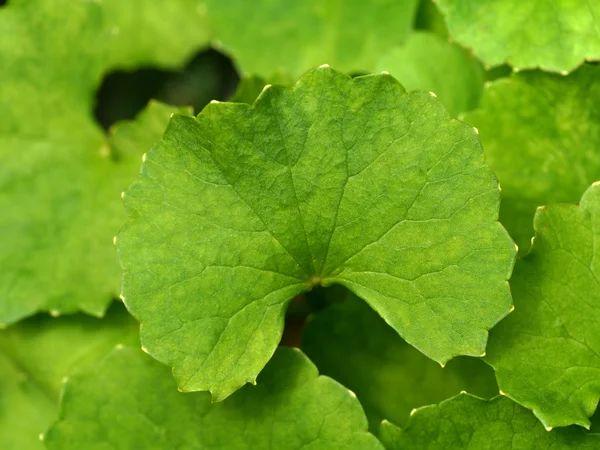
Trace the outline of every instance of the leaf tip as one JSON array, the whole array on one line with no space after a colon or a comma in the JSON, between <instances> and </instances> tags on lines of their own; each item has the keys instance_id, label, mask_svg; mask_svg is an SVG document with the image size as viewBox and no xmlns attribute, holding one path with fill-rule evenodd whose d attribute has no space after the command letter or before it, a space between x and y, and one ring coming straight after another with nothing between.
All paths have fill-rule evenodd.
<instances>
[{"instance_id":1,"label":"leaf tip","mask_svg":"<svg viewBox=\"0 0 600 450\"><path fill-rule=\"evenodd\" d=\"M480 134L478 128L474 127L473 128L473 129L478 136Z\"/></svg>"},{"instance_id":2,"label":"leaf tip","mask_svg":"<svg viewBox=\"0 0 600 450\"><path fill-rule=\"evenodd\" d=\"M117 246L116 245L117 241L117 237L116 234L113 238L113 245Z\"/></svg>"},{"instance_id":3,"label":"leaf tip","mask_svg":"<svg viewBox=\"0 0 600 450\"><path fill-rule=\"evenodd\" d=\"M142 162L145 163L146 161L147 153L144 153L142 156Z\"/></svg>"},{"instance_id":4,"label":"leaf tip","mask_svg":"<svg viewBox=\"0 0 600 450\"><path fill-rule=\"evenodd\" d=\"M60 315L60 311L55 309L50 310L49 312L52 317L59 317Z\"/></svg>"},{"instance_id":5,"label":"leaf tip","mask_svg":"<svg viewBox=\"0 0 600 450\"><path fill-rule=\"evenodd\" d=\"M480 355L481 356L478 356L482 358L486 356L486 352L484 350Z\"/></svg>"},{"instance_id":6,"label":"leaf tip","mask_svg":"<svg viewBox=\"0 0 600 450\"><path fill-rule=\"evenodd\" d=\"M433 97L437 98L437 96L433 91L429 91L429 95Z\"/></svg>"},{"instance_id":7,"label":"leaf tip","mask_svg":"<svg viewBox=\"0 0 600 450\"><path fill-rule=\"evenodd\" d=\"M390 74L389 72L384 70L385 71L381 71L380 74L385 75L390 75Z\"/></svg>"},{"instance_id":8,"label":"leaf tip","mask_svg":"<svg viewBox=\"0 0 600 450\"><path fill-rule=\"evenodd\" d=\"M513 67L513 73L519 73L522 69L518 67Z\"/></svg>"},{"instance_id":9,"label":"leaf tip","mask_svg":"<svg viewBox=\"0 0 600 450\"><path fill-rule=\"evenodd\" d=\"M512 304L509 310L509 313L512 313L515 309L514 303L513 306Z\"/></svg>"},{"instance_id":10,"label":"leaf tip","mask_svg":"<svg viewBox=\"0 0 600 450\"><path fill-rule=\"evenodd\" d=\"M569 75L569 71L567 70L562 70L558 73L560 73L560 75L565 76Z\"/></svg>"},{"instance_id":11,"label":"leaf tip","mask_svg":"<svg viewBox=\"0 0 600 450\"><path fill-rule=\"evenodd\" d=\"M141 349L144 353L148 354L148 352L147 348L143 345L141 345L140 349L141 347Z\"/></svg>"},{"instance_id":12,"label":"leaf tip","mask_svg":"<svg viewBox=\"0 0 600 450\"><path fill-rule=\"evenodd\" d=\"M412 416L417 412L417 408L413 408L410 412L410 416Z\"/></svg>"},{"instance_id":13,"label":"leaf tip","mask_svg":"<svg viewBox=\"0 0 600 450\"><path fill-rule=\"evenodd\" d=\"M318 69L323 69L330 68L330 65L328 64L323 64L319 66Z\"/></svg>"},{"instance_id":14,"label":"leaf tip","mask_svg":"<svg viewBox=\"0 0 600 450\"><path fill-rule=\"evenodd\" d=\"M500 388L499 390L499 395L503 396L507 396L506 395Z\"/></svg>"},{"instance_id":15,"label":"leaf tip","mask_svg":"<svg viewBox=\"0 0 600 450\"><path fill-rule=\"evenodd\" d=\"M125 191L121 192L121 199L124 199L125 193Z\"/></svg>"},{"instance_id":16,"label":"leaf tip","mask_svg":"<svg viewBox=\"0 0 600 450\"><path fill-rule=\"evenodd\" d=\"M261 94L265 92L270 88L273 86L270 84L266 84L263 88L261 92Z\"/></svg>"},{"instance_id":17,"label":"leaf tip","mask_svg":"<svg viewBox=\"0 0 600 450\"><path fill-rule=\"evenodd\" d=\"M545 426L544 427L546 430L547 431L549 432L554 428L550 426Z\"/></svg>"},{"instance_id":18,"label":"leaf tip","mask_svg":"<svg viewBox=\"0 0 600 450\"><path fill-rule=\"evenodd\" d=\"M123 302L125 302L125 298L122 293L119 297L119 299Z\"/></svg>"},{"instance_id":19,"label":"leaf tip","mask_svg":"<svg viewBox=\"0 0 600 450\"><path fill-rule=\"evenodd\" d=\"M352 398L357 399L357 395L352 390L348 389L348 391L351 397L354 397Z\"/></svg>"},{"instance_id":20,"label":"leaf tip","mask_svg":"<svg viewBox=\"0 0 600 450\"><path fill-rule=\"evenodd\" d=\"M220 102L218 100L214 99L210 101L210 104L219 104Z\"/></svg>"}]
</instances>

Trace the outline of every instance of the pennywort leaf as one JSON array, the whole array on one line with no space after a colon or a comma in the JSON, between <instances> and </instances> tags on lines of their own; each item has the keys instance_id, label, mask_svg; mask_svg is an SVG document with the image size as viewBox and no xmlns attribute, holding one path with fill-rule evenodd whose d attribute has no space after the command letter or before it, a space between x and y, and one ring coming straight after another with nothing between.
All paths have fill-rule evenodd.
<instances>
[{"instance_id":1,"label":"pennywort leaf","mask_svg":"<svg viewBox=\"0 0 600 450\"><path fill-rule=\"evenodd\" d=\"M533 233L531 223L537 206L563 202L576 203L590 184L600 178L600 66L586 65L567 77L534 71L516 74L509 78L496 81L486 87L480 108L463 119L479 129L487 162L498 177L503 190L500 218L522 251L528 249Z\"/></svg>"},{"instance_id":2,"label":"pennywort leaf","mask_svg":"<svg viewBox=\"0 0 600 450\"><path fill-rule=\"evenodd\" d=\"M600 60L600 4L595 1L566 1L546 0L534 2L524 2L517 0L494 0L482 2L474 2L470 0L438 0L438 6L445 16L450 35L458 42L467 47L473 49L474 53L488 65L495 66L506 62L519 69L540 67L545 70L559 72L569 72L587 60Z\"/></svg>"},{"instance_id":3,"label":"pennywort leaf","mask_svg":"<svg viewBox=\"0 0 600 450\"><path fill-rule=\"evenodd\" d=\"M339 1L335 0L306 0L299 2L291 2L284 0L256 0L252 2L241 0L205 0L208 6L209 14L215 25L215 33L220 43L235 58L242 72L252 73L270 80L295 79L313 67L327 63L350 73L363 73L373 71L378 60L392 48L406 40L411 30L419 0L408 0L392 2L385 0L374 0L367 2L356 0Z\"/></svg>"},{"instance_id":4,"label":"pennywort leaf","mask_svg":"<svg viewBox=\"0 0 600 450\"><path fill-rule=\"evenodd\" d=\"M0 332L0 390L2 400L0 406L0 448L11 450L36 450L44 448L40 436L57 417L59 396L65 377L93 368L117 343L134 344L138 341L137 324L127 313L122 305L114 305L103 320L77 315L53 319L47 316L36 316L23 321Z\"/></svg>"},{"instance_id":5,"label":"pennywort leaf","mask_svg":"<svg viewBox=\"0 0 600 450\"><path fill-rule=\"evenodd\" d=\"M478 358L460 357L454 358L443 368L409 345L364 302L352 294L348 294L346 299L317 314L305 326L302 341L302 349L317 366L320 372L337 380L356 393L369 419L371 429L376 430L383 418L400 425L405 423L412 409L441 401L467 389L475 394L488 398L495 397L499 393L493 370Z\"/></svg>"},{"instance_id":6,"label":"pennywort leaf","mask_svg":"<svg viewBox=\"0 0 600 450\"><path fill-rule=\"evenodd\" d=\"M536 416L548 427L576 424L589 427L589 418L596 408L600 393L600 319L598 315L598 303L600 299L600 267L598 261L600 247L600 185L594 184L585 193L579 205L553 205L538 209L534 224L536 233L531 252L517 263L511 282L516 310L499 324L491 334L486 360L495 368L500 389L519 403L533 410Z\"/></svg>"},{"instance_id":7,"label":"pennywort leaf","mask_svg":"<svg viewBox=\"0 0 600 450\"><path fill-rule=\"evenodd\" d=\"M450 450L475 449L498 450L512 449L543 450L551 448L556 450L597 449L600 445L600 435L587 433L576 427L547 431L531 412L505 397L500 396L488 401L477 398L468 394L462 394L436 405L428 406L416 410L405 428L401 429L389 422L382 423L380 437L387 450L423 449L432 450Z\"/></svg>"},{"instance_id":8,"label":"pennywort leaf","mask_svg":"<svg viewBox=\"0 0 600 450\"><path fill-rule=\"evenodd\" d=\"M70 2L66 0L12 1L0 10L0 107L3 115L0 124L0 211L0 325L9 324L40 311L49 311L56 315L80 310L100 317L119 290L120 272L111 241L125 219L119 195L139 168L143 142L132 142L136 147L121 155L107 146L107 138L92 119L93 94L104 73L115 68L128 68L138 64L179 65L198 47L206 44L208 36L202 25L203 15L189 7L197 2L189 0L179 0L151 8L144 8L141 1L124 2L116 0ZM156 132L148 127L145 140Z\"/></svg>"},{"instance_id":9,"label":"pennywort leaf","mask_svg":"<svg viewBox=\"0 0 600 450\"><path fill-rule=\"evenodd\" d=\"M385 70L400 81L408 91L418 89L434 92L447 108L452 116L469 111L478 106L484 84L484 73L483 66L463 48L444 39L432 33L422 32L414 32L403 46L395 48L387 54L379 61L377 70Z\"/></svg>"},{"instance_id":10,"label":"pennywort leaf","mask_svg":"<svg viewBox=\"0 0 600 450\"><path fill-rule=\"evenodd\" d=\"M185 448L190 449L251 449L274 448L283 450L304 448L314 450L383 450L376 437L366 432L367 422L360 405L352 393L331 379L318 375L316 369L301 352L290 348L280 348L259 378L258 386L248 386L222 403L211 403L210 396L205 393L185 394L178 392L167 368L135 349L125 347L114 350L95 372L74 377L67 382L62 398L60 419L49 431L45 440L48 450L78 450L82 448L116 448L120 450Z\"/></svg>"},{"instance_id":11,"label":"pennywort leaf","mask_svg":"<svg viewBox=\"0 0 600 450\"><path fill-rule=\"evenodd\" d=\"M147 154L139 181L129 188L124 199L131 219L118 237L117 247L124 270L123 295L130 312L141 322L142 343L151 355L172 366L181 390L210 390L216 400L222 400L248 381L252 383L273 353L281 336L286 306L294 296L317 285L342 284L364 299L406 340L440 364L459 354L480 356L484 351L488 330L508 313L512 303L507 283L515 256L514 244L497 220L499 193L496 181L484 162L477 134L464 124L450 119L440 102L424 91L408 94L394 78L383 74L352 79L324 66L307 74L292 88L271 87L264 90L253 106L233 103L212 103L196 118L174 116L162 141Z\"/></svg>"}]
</instances>

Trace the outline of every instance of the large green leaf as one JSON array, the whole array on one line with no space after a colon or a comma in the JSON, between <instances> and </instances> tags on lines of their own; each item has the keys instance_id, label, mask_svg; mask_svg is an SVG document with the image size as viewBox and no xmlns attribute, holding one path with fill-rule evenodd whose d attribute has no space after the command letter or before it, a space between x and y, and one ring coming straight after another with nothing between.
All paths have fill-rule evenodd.
<instances>
[{"instance_id":1,"label":"large green leaf","mask_svg":"<svg viewBox=\"0 0 600 450\"><path fill-rule=\"evenodd\" d=\"M541 0L537 1L503 0L476 1L470 0L438 0L437 4L446 18L450 35L458 42L465 46L473 49L474 53L488 65L499 65L506 62L519 69L540 67L545 70L556 71L570 71L587 60L600 60L600 3L593 0Z\"/></svg>"},{"instance_id":2,"label":"large green leaf","mask_svg":"<svg viewBox=\"0 0 600 450\"><path fill-rule=\"evenodd\" d=\"M561 450L600 449L600 435L587 433L577 427L548 431L539 422L530 411L518 405L509 399L501 396L488 401L477 398L467 394L463 394L436 405L428 406L415 411L406 427L401 429L388 422L382 423L380 437L387 450L411 450L415 449L444 450Z\"/></svg>"},{"instance_id":3,"label":"large green leaf","mask_svg":"<svg viewBox=\"0 0 600 450\"><path fill-rule=\"evenodd\" d=\"M547 427L563 426L573 424L589 427L588 417L594 412L600 393L600 317L598 313L600 302L600 267L598 260L600 253L600 184L595 184L586 191L579 205L556 205L538 209L535 219L536 234L531 251L524 259L518 261L511 283L516 310L496 327L491 334L486 360L495 368L500 388L507 395L533 411Z\"/></svg>"},{"instance_id":4,"label":"large green leaf","mask_svg":"<svg viewBox=\"0 0 600 450\"><path fill-rule=\"evenodd\" d=\"M452 116L471 110L478 106L484 83L484 70L480 63L459 46L431 33L419 32L412 34L403 47L397 47L383 57L378 64L378 70L385 70L398 79L408 91L418 89L434 92L448 109Z\"/></svg>"},{"instance_id":5,"label":"large green leaf","mask_svg":"<svg viewBox=\"0 0 600 450\"><path fill-rule=\"evenodd\" d=\"M442 368L409 345L364 302L350 293L343 303L337 303L319 314L305 326L302 342L302 349L317 366L320 372L335 379L356 393L367 414L372 429L376 429L383 418L398 424L404 424L413 408L438 402L467 389L474 394L489 398L497 395L498 389L492 369L479 359L464 357L455 358Z\"/></svg>"},{"instance_id":6,"label":"large green leaf","mask_svg":"<svg viewBox=\"0 0 600 450\"><path fill-rule=\"evenodd\" d=\"M0 332L0 447L4 450L35 450L44 448L39 437L57 417L59 393L65 377L94 367L117 343L134 344L138 341L137 324L127 313L122 305L115 305L103 320L79 315L55 319L45 316L36 316Z\"/></svg>"},{"instance_id":7,"label":"large green leaf","mask_svg":"<svg viewBox=\"0 0 600 450\"><path fill-rule=\"evenodd\" d=\"M534 71L517 74L508 79L501 79L489 85L485 90L480 109L466 116L465 120L479 129L487 162L498 177L503 190L500 219L522 250L526 250L533 235L532 220L537 206L563 202L576 202L589 185L600 178L600 70L600 66L587 65L567 77Z\"/></svg>"},{"instance_id":8,"label":"large green leaf","mask_svg":"<svg viewBox=\"0 0 600 450\"><path fill-rule=\"evenodd\" d=\"M130 68L142 63L174 67L183 63L192 51L205 44L207 37L202 11L196 12L197 0L179 0L148 6L146 2L113 0L93 1L41 0L37 1L12 1L0 10L0 75L0 158L2 165L0 178L0 324L10 323L41 310L50 310L56 314L80 310L100 316L119 289L119 267L110 242L125 218L119 196L138 169L147 139L163 132L149 127L143 141L132 143L136 146L123 154L106 146L106 138L92 118L94 92L104 73L115 68Z\"/></svg>"},{"instance_id":9,"label":"large green leaf","mask_svg":"<svg viewBox=\"0 0 600 450\"><path fill-rule=\"evenodd\" d=\"M257 387L248 386L224 402L213 404L206 393L185 394L178 392L167 368L143 354L138 349L120 348L112 352L94 373L71 378L67 383L62 397L60 419L48 432L46 442L48 450L79 450L85 448L112 448L120 450L153 449L266 449L355 450L382 449L381 443L367 432L367 421L360 405L352 393L334 381L318 374L316 369L301 352L294 349L281 347L259 378Z\"/></svg>"},{"instance_id":10,"label":"large green leaf","mask_svg":"<svg viewBox=\"0 0 600 450\"><path fill-rule=\"evenodd\" d=\"M268 87L252 106L236 103L213 103L196 118L175 115L162 141L148 154L139 181L131 186L124 199L132 220L121 232L117 244L124 271L123 295L128 308L141 323L142 342L153 356L173 367L182 390L211 390L216 400L221 400L247 382L253 382L273 353L281 336L286 306L294 296L317 285L342 284L367 301L407 341L441 364L458 354L482 355L490 328L508 313L512 303L506 280L512 269L515 253L514 245L497 220L499 192L495 179L484 163L477 135L470 127L450 119L439 101L423 91L407 94L399 83L386 74L352 79L326 66L306 74L294 88Z\"/></svg>"},{"instance_id":11,"label":"large green leaf","mask_svg":"<svg viewBox=\"0 0 600 450\"><path fill-rule=\"evenodd\" d=\"M270 80L279 79L283 76L290 76L295 79L313 67L326 63L351 73L372 72L378 60L393 47L403 42L411 32L419 0L372 0L368 2L357 0L310 0L298 1L276 0L255 0L251 2L244 0L206 0L211 18L215 24L215 34L243 71L259 75Z\"/></svg>"}]
</instances>

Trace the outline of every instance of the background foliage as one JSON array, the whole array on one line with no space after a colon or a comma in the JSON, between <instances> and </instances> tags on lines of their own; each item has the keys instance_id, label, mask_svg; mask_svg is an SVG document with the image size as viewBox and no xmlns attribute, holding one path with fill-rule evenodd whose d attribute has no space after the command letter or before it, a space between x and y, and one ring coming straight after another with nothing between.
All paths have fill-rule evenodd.
<instances>
[{"instance_id":1,"label":"background foliage","mask_svg":"<svg viewBox=\"0 0 600 450\"><path fill-rule=\"evenodd\" d=\"M600 448L595 412L600 394L600 239L600 3L593 1L422 0L396 1L171 0L167 2L103 0L11 0L0 4L0 449L333 449Z\"/></svg>"}]
</instances>

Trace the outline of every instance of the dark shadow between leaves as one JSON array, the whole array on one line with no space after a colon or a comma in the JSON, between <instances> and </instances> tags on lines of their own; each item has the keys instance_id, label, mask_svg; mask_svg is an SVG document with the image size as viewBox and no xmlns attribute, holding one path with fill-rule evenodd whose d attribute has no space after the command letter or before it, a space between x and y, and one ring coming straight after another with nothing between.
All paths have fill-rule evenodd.
<instances>
[{"instance_id":1,"label":"dark shadow between leaves","mask_svg":"<svg viewBox=\"0 0 600 450\"><path fill-rule=\"evenodd\" d=\"M197 113L212 100L226 100L234 93L239 81L239 76L229 58L213 49L198 53L191 60L183 71L169 71L152 68L141 68L133 72L115 71L105 77L96 95L96 107L94 112L97 122L106 130L116 121L132 119L144 108L151 98L175 106L192 106Z\"/></svg>"}]
</instances>

